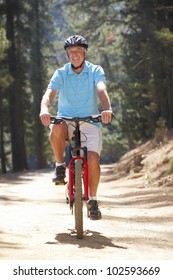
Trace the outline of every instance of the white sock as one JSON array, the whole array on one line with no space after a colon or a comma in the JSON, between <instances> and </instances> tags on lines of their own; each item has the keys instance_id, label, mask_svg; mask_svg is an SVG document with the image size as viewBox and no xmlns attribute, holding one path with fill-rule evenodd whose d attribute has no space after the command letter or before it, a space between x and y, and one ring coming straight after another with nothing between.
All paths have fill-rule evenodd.
<instances>
[{"instance_id":1,"label":"white sock","mask_svg":"<svg viewBox=\"0 0 173 280\"><path fill-rule=\"evenodd\" d=\"M89 196L89 200L97 200L97 196L91 196L93 197Z\"/></svg>"},{"instance_id":2,"label":"white sock","mask_svg":"<svg viewBox=\"0 0 173 280\"><path fill-rule=\"evenodd\" d=\"M55 165L56 167L61 166L61 165L66 166L65 162L61 163L57 163L56 161Z\"/></svg>"}]
</instances>

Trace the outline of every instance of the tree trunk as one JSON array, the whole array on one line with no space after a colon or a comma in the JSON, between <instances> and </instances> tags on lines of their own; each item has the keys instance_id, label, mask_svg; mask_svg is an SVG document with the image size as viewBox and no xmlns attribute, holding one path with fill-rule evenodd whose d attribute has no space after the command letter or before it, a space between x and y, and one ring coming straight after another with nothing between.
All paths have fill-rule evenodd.
<instances>
[{"instance_id":1,"label":"tree trunk","mask_svg":"<svg viewBox=\"0 0 173 280\"><path fill-rule=\"evenodd\" d=\"M45 91L44 80L46 78L43 61L43 58L41 50L41 32L40 21L39 2L38 0L34 0L32 3L32 11L31 16L32 28L33 32L32 34L31 55L32 55L31 66L32 67L31 72L32 72L31 77L32 81L31 82L31 87L34 99L33 107L34 119L35 131L34 135L35 141L35 147L36 167L39 168L43 168L47 167L47 161L45 153L45 145L44 128L41 124L39 117L40 108L40 104L43 93L44 89Z\"/></svg>"},{"instance_id":2,"label":"tree trunk","mask_svg":"<svg viewBox=\"0 0 173 280\"><path fill-rule=\"evenodd\" d=\"M23 113L22 90L23 78L23 74L21 75L20 67L20 63L19 56L17 58L17 52L20 51L20 46L16 45L15 35L18 31L14 24L15 16L15 12L18 11L18 1L7 0L6 1L6 22L7 38L10 42L10 46L8 50L8 59L9 73L13 79L13 83L8 87L9 96L10 116L11 134L12 156L13 170L16 171L22 170L27 168L27 164L25 147L24 138L24 131L23 120L24 122Z\"/></svg>"},{"instance_id":3,"label":"tree trunk","mask_svg":"<svg viewBox=\"0 0 173 280\"><path fill-rule=\"evenodd\" d=\"M3 116L2 100L2 94L0 89L0 151L1 165L1 169L2 173L6 173L6 160L4 148L4 137Z\"/></svg>"}]
</instances>

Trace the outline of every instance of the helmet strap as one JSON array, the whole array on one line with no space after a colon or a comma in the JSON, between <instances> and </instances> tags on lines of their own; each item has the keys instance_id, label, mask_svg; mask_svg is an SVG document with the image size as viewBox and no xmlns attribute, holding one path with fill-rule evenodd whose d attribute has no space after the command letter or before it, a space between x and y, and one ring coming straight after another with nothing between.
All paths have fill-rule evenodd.
<instances>
[{"instance_id":1,"label":"helmet strap","mask_svg":"<svg viewBox=\"0 0 173 280\"><path fill-rule=\"evenodd\" d=\"M76 70L82 67L84 63L85 59L84 59L81 64L77 67L76 67L72 64L71 63L72 68Z\"/></svg>"}]
</instances>

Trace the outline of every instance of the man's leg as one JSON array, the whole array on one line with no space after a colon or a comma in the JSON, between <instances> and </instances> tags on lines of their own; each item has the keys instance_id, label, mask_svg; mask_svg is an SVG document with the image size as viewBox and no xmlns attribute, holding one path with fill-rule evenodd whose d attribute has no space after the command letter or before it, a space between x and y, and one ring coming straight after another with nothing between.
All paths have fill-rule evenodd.
<instances>
[{"instance_id":1,"label":"man's leg","mask_svg":"<svg viewBox=\"0 0 173 280\"><path fill-rule=\"evenodd\" d=\"M88 203L88 207L90 216L90 219L97 220L102 218L102 216L100 210L98 206L97 197L97 191L100 178L100 172L99 155L95 152L89 151L88 154L88 164L89 182L89 189L90 199Z\"/></svg>"},{"instance_id":2,"label":"man's leg","mask_svg":"<svg viewBox=\"0 0 173 280\"><path fill-rule=\"evenodd\" d=\"M64 154L65 144L67 137L67 126L65 122L62 123L57 125L53 125L49 128L51 128L50 135L50 140L56 163L55 172L53 179L53 182L58 183L64 183L65 173L66 167L65 169L64 158Z\"/></svg>"},{"instance_id":3,"label":"man's leg","mask_svg":"<svg viewBox=\"0 0 173 280\"><path fill-rule=\"evenodd\" d=\"M52 148L54 155L55 161L58 163L63 163L64 161L64 156L65 142L67 138L67 126L65 122L64 122L60 124L55 125L57 124L51 126L50 136L50 140Z\"/></svg>"},{"instance_id":4,"label":"man's leg","mask_svg":"<svg viewBox=\"0 0 173 280\"><path fill-rule=\"evenodd\" d=\"M88 154L88 164L89 182L89 187L90 195L91 197L95 197L97 194L97 190L100 178L100 172L99 155L95 152L89 151Z\"/></svg>"}]
</instances>

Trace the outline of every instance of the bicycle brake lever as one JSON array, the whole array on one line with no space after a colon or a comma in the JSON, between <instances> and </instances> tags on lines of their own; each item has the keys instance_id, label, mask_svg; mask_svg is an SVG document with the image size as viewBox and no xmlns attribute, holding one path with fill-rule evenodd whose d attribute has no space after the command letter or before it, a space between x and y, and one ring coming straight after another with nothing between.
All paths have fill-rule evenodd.
<instances>
[{"instance_id":1,"label":"bicycle brake lever","mask_svg":"<svg viewBox=\"0 0 173 280\"><path fill-rule=\"evenodd\" d=\"M92 122L96 123L101 122L101 115L92 115Z\"/></svg>"}]
</instances>

